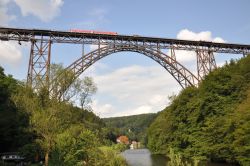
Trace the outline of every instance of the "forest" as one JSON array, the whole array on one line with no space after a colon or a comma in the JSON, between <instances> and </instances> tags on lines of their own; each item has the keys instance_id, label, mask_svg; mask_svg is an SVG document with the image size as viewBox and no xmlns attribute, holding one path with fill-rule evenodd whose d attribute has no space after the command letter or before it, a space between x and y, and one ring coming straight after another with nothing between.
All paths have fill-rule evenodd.
<instances>
[{"instance_id":1,"label":"forest","mask_svg":"<svg viewBox=\"0 0 250 166\"><path fill-rule=\"evenodd\" d=\"M152 113L148 113L150 114L143 114L127 116L120 117L104 118L103 119L103 120L107 127L111 129L114 140L115 139L119 136L122 135L128 136L129 140L140 141L142 145L145 145L147 140L146 139L147 129L157 115L158 114Z\"/></svg>"},{"instance_id":2,"label":"forest","mask_svg":"<svg viewBox=\"0 0 250 166\"><path fill-rule=\"evenodd\" d=\"M147 132L148 136L148 141L147 145L153 153L166 155L175 154L176 157L180 157L184 159L191 159L195 162L200 161L211 161L232 163L246 166L250 166L250 56L237 60L232 60L224 66L215 70L205 77L198 87L190 87L183 90L177 95L171 97L171 104L162 111L159 114L150 126Z\"/></svg>"},{"instance_id":3,"label":"forest","mask_svg":"<svg viewBox=\"0 0 250 166\"><path fill-rule=\"evenodd\" d=\"M77 107L69 100L65 100L61 101L56 98L50 97L46 88L41 88L41 90L36 92L23 83L4 73L4 69L0 66L0 153L7 152L19 152L21 156L25 157L25 160L29 165L39 163L41 160L46 166L50 165L71 166L81 165L96 166L126 166L125 160L119 155L121 148L112 145L112 141L110 141L108 136L109 130L100 118L96 116L88 106L89 95L96 90L90 78L76 81L81 83L81 89L85 90L79 92L81 108ZM71 91L66 98L68 99L73 95ZM60 71L60 66L55 67ZM77 92L75 88L73 92Z\"/></svg>"},{"instance_id":4,"label":"forest","mask_svg":"<svg viewBox=\"0 0 250 166\"><path fill-rule=\"evenodd\" d=\"M97 89L94 84L92 78L85 78L82 80L76 80L62 98L65 100L59 100L55 97L49 96L46 87L35 92L24 83L15 79L10 75L6 75L3 68L0 66L0 153L7 152L18 152L31 164L36 165L39 161L43 161L46 166L51 165L65 165L69 166L77 165L100 166L127 166L125 161L119 154L127 147L115 143L118 136L125 135L131 140L141 141L152 153L165 155L174 160L180 159L189 160L192 164L204 161L224 162L248 166L250 166L250 56L237 60L232 60L222 67L218 68L205 77L198 87L189 87L183 90L177 95L170 97L170 105L163 110L156 114L145 114L122 117L106 118L102 119L94 114L89 105L91 101L91 95L95 93ZM56 65L51 70L52 76L56 76L62 68ZM75 107L76 103L71 101L73 95L79 97L79 107ZM64 85L57 83L59 89ZM71 78L70 75L65 78Z\"/></svg>"}]
</instances>

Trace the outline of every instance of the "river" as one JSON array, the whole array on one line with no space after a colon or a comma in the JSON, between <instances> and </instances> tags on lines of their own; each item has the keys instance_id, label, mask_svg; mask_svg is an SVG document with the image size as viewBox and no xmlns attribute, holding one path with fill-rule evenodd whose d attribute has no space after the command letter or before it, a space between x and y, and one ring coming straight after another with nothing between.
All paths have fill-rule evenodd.
<instances>
[{"instance_id":1,"label":"river","mask_svg":"<svg viewBox=\"0 0 250 166\"><path fill-rule=\"evenodd\" d=\"M122 155L126 160L129 165L130 166L168 166L168 159L163 155L152 155L148 149L137 149L133 150L127 150L122 153ZM224 164L209 163L204 165L208 166L230 166L229 164L225 164Z\"/></svg>"}]
</instances>

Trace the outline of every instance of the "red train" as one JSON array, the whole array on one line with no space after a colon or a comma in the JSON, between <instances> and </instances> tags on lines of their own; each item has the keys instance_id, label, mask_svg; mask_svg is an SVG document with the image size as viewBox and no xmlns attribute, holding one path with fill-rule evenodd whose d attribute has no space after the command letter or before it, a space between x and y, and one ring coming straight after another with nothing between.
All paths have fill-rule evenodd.
<instances>
[{"instance_id":1,"label":"red train","mask_svg":"<svg viewBox=\"0 0 250 166\"><path fill-rule=\"evenodd\" d=\"M70 29L70 32L82 33L86 33L99 34L115 35L119 35L118 34L117 32L110 32L102 31L88 30L73 29Z\"/></svg>"}]
</instances>

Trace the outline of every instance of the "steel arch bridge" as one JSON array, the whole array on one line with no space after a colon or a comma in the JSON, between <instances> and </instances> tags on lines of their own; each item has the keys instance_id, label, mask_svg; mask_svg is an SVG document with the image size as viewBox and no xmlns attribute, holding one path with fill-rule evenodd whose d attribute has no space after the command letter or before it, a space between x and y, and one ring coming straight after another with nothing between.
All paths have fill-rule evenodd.
<instances>
[{"instance_id":1,"label":"steel arch bridge","mask_svg":"<svg viewBox=\"0 0 250 166\"><path fill-rule=\"evenodd\" d=\"M143 46L129 45L111 45L103 47L102 47L95 50L79 58L66 68L66 71L71 71L73 74L75 79L76 78L82 74L85 70L97 61L111 54L119 52L127 51L140 53L152 59L158 63L168 71L175 79L180 85L183 88L190 86L197 86L199 81L197 77L182 65L176 61L175 57L171 57L158 50L154 49L150 47ZM60 99L63 94L63 93L67 88L67 87L64 89L59 89L59 92L53 92L57 94ZM58 80L62 80L62 78L66 76L62 73L59 77ZM56 79L51 81L52 86L54 81L56 82ZM53 91L53 85L51 88L50 90Z\"/></svg>"},{"instance_id":2,"label":"steel arch bridge","mask_svg":"<svg viewBox=\"0 0 250 166\"><path fill-rule=\"evenodd\" d=\"M150 37L146 37L135 35L130 36L128 35L108 34L82 33L66 31L60 31L36 29L26 29L14 28L0 27L0 40L4 41L15 40L21 44L21 42L31 42L30 56L28 70L27 83L36 90L44 86L51 87L50 91L54 90L53 84L54 80L50 80L51 47L53 43L61 43L80 44L83 46L82 57L78 59L66 68L74 73L74 78L76 78L87 69L87 68L100 59L113 53L125 51L137 52L149 57L165 68L176 80L183 88L190 86L198 86L199 82L211 71L216 68L216 62L213 54L214 52L221 53L241 54L246 55L250 53L250 45L223 43L216 43L204 41L193 41L162 38ZM195 51L197 56L197 76L191 72L176 60L175 54L175 50L182 50ZM85 45L98 45L97 49L86 54L84 52ZM59 89L57 93L59 98L62 96L67 87ZM169 55L165 54L162 50L167 48L172 53ZM62 73L59 77L63 77Z\"/></svg>"}]
</instances>

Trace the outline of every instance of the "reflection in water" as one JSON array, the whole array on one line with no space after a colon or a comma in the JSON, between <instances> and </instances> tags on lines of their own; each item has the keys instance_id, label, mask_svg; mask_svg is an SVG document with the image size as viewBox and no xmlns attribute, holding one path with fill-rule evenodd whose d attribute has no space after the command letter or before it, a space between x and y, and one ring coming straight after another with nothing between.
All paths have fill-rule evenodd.
<instances>
[{"instance_id":1,"label":"reflection in water","mask_svg":"<svg viewBox=\"0 0 250 166\"><path fill-rule=\"evenodd\" d=\"M163 155L151 155L152 165L153 166L167 166L168 165L167 162L168 161L166 157Z\"/></svg>"},{"instance_id":2,"label":"reflection in water","mask_svg":"<svg viewBox=\"0 0 250 166\"><path fill-rule=\"evenodd\" d=\"M151 155L150 151L147 149L137 149L133 150L127 150L122 153L122 154L126 160L129 165L130 166L166 166L167 164L167 158L162 155Z\"/></svg>"},{"instance_id":3,"label":"reflection in water","mask_svg":"<svg viewBox=\"0 0 250 166\"><path fill-rule=\"evenodd\" d=\"M122 154L125 158L127 162L130 166L152 166L151 155L148 149L137 149L133 150L127 150L122 153Z\"/></svg>"},{"instance_id":4,"label":"reflection in water","mask_svg":"<svg viewBox=\"0 0 250 166\"><path fill-rule=\"evenodd\" d=\"M129 165L130 166L168 166L169 161L167 159L164 155L151 155L150 151L147 149L137 149L133 150L127 150L122 153L122 155L126 160ZM234 165L226 164L225 164L207 163L203 163L199 165L206 166L232 166Z\"/></svg>"}]
</instances>

